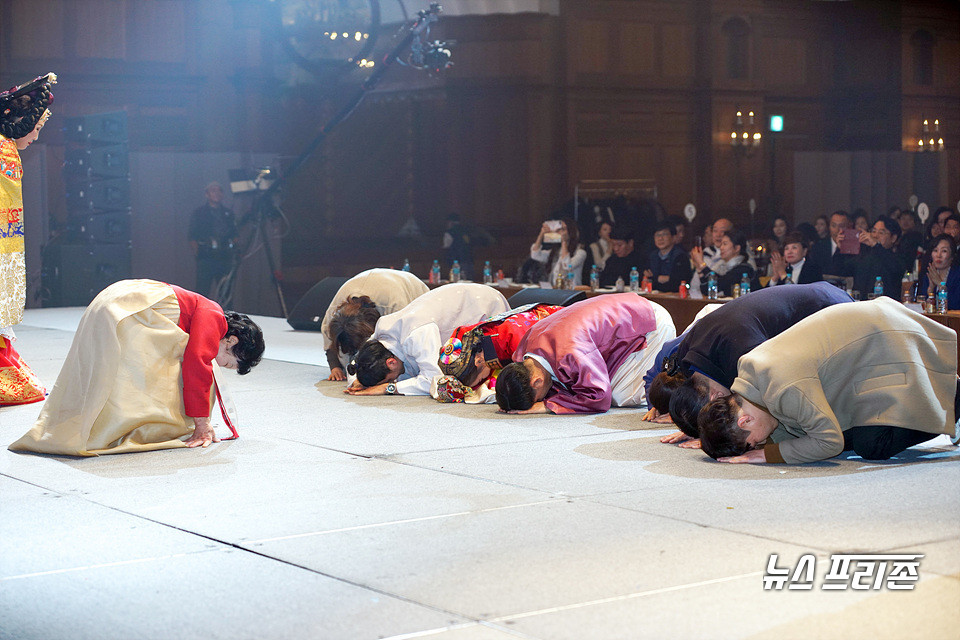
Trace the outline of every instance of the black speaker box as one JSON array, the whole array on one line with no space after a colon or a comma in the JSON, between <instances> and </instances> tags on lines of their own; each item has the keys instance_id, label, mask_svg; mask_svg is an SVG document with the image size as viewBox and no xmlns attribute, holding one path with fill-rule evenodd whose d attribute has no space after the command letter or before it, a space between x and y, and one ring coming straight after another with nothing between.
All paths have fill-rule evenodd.
<instances>
[{"instance_id":1,"label":"black speaker box","mask_svg":"<svg viewBox=\"0 0 960 640\"><path fill-rule=\"evenodd\" d=\"M130 249L125 245L86 245L52 244L45 247L42 256L42 286L44 290L44 306L50 307L63 306L85 306L103 289L113 283L130 277Z\"/></svg>"},{"instance_id":2,"label":"black speaker box","mask_svg":"<svg viewBox=\"0 0 960 640\"><path fill-rule=\"evenodd\" d=\"M287 319L288 324L296 330L315 331L321 331L322 321L327 309L340 287L350 278L344 277L327 277L312 287L297 303L291 311Z\"/></svg>"},{"instance_id":3,"label":"black speaker box","mask_svg":"<svg viewBox=\"0 0 960 640\"><path fill-rule=\"evenodd\" d=\"M576 302L586 299L586 292L581 290L526 288L511 296L508 302L512 309L529 304L538 303L563 306L568 306Z\"/></svg>"},{"instance_id":4,"label":"black speaker box","mask_svg":"<svg viewBox=\"0 0 960 640\"><path fill-rule=\"evenodd\" d=\"M129 152L126 144L120 144L99 147L71 149L65 153L64 175L83 180L97 177L108 178L117 178L126 177L129 173Z\"/></svg>"},{"instance_id":5,"label":"black speaker box","mask_svg":"<svg viewBox=\"0 0 960 640\"><path fill-rule=\"evenodd\" d=\"M127 210L86 215L82 214L69 216L67 224L68 236L71 242L97 244L130 244L131 213Z\"/></svg>"},{"instance_id":6,"label":"black speaker box","mask_svg":"<svg viewBox=\"0 0 960 640\"><path fill-rule=\"evenodd\" d=\"M128 139L127 116L126 111L120 111L69 118L65 121L65 137L67 141L84 144L96 143L107 144L126 143Z\"/></svg>"},{"instance_id":7,"label":"black speaker box","mask_svg":"<svg viewBox=\"0 0 960 640\"><path fill-rule=\"evenodd\" d=\"M104 211L126 209L130 208L130 178L122 177L90 182L82 182L68 185L66 194L67 208L74 213Z\"/></svg>"}]
</instances>

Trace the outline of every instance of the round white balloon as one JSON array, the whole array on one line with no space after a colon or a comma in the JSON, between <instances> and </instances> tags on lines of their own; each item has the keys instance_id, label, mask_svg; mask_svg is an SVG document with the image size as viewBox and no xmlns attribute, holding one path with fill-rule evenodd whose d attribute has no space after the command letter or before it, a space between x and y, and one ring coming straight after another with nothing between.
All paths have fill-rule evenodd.
<instances>
[{"instance_id":1,"label":"round white balloon","mask_svg":"<svg viewBox=\"0 0 960 640\"><path fill-rule=\"evenodd\" d=\"M917 209L917 214L922 223L926 223L929 216L929 206L925 203L920 203Z\"/></svg>"},{"instance_id":2,"label":"round white balloon","mask_svg":"<svg viewBox=\"0 0 960 640\"><path fill-rule=\"evenodd\" d=\"M684 215L688 222L692 222L696 216L696 209L694 204L688 203L684 208Z\"/></svg>"},{"instance_id":3,"label":"round white balloon","mask_svg":"<svg viewBox=\"0 0 960 640\"><path fill-rule=\"evenodd\" d=\"M919 201L919 198L914 194L909 197L908 202L911 208L916 209Z\"/></svg>"}]
</instances>

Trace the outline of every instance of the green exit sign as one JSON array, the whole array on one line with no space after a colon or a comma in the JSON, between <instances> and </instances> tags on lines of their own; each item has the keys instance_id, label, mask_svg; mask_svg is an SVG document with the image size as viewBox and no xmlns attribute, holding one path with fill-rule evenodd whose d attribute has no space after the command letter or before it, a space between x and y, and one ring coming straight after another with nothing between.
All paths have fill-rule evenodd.
<instances>
[{"instance_id":1,"label":"green exit sign","mask_svg":"<svg viewBox=\"0 0 960 640\"><path fill-rule=\"evenodd\" d=\"M773 132L781 132L783 129L784 119L782 115L771 115L769 129Z\"/></svg>"}]
</instances>

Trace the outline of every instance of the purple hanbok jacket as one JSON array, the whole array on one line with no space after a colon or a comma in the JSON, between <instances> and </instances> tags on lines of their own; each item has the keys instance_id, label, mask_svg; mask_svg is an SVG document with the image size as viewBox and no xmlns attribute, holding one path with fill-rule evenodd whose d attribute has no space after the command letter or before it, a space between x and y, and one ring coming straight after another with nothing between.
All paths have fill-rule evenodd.
<instances>
[{"instance_id":1,"label":"purple hanbok jacket","mask_svg":"<svg viewBox=\"0 0 960 640\"><path fill-rule=\"evenodd\" d=\"M535 354L545 359L551 366L557 379L544 402L549 411L559 414L605 412L611 407L612 397L611 379L628 356L646 346L646 334L656 329L655 312L648 301L634 293L602 295L576 303L553 314L534 325L520 343L513 355L513 361L521 362L525 354Z\"/></svg>"}]
</instances>

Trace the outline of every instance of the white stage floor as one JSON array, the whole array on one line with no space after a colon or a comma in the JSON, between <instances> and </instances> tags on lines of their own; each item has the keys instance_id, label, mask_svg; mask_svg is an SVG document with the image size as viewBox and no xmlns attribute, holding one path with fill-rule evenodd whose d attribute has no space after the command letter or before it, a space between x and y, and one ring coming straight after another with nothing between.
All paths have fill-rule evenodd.
<instances>
[{"instance_id":1,"label":"white stage floor","mask_svg":"<svg viewBox=\"0 0 960 640\"><path fill-rule=\"evenodd\" d=\"M248 376L228 376L239 411L241 439L200 450L177 450L82 459L15 454L4 448L30 427L41 405L0 408L0 635L0 639L425 638L444 640L706 638L960 638L960 453L944 437L881 464L846 457L803 467L720 465L702 454L658 443L664 427L642 422L637 411L617 410L601 416L504 416L489 406L440 405L427 398L356 398L342 395L342 383L318 382L326 377L320 335L290 331L283 319L264 319L267 359ZM822 590L832 553L923 554L915 590ZM16 347L48 386L52 386L70 343L80 309L28 310ZM779 554L778 566L793 569L803 554L813 554L817 566L812 590L764 591L763 578L770 554Z\"/></svg>"}]
</instances>

